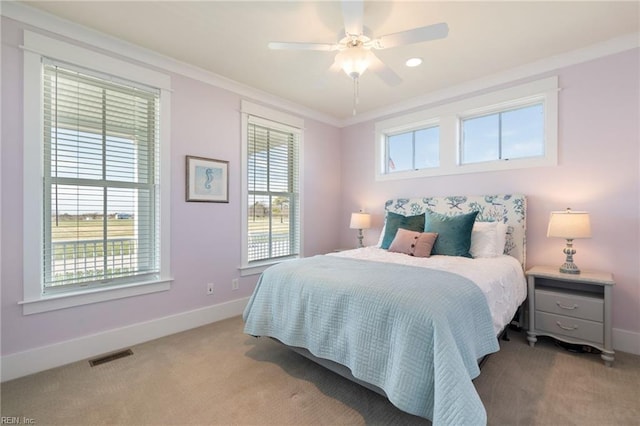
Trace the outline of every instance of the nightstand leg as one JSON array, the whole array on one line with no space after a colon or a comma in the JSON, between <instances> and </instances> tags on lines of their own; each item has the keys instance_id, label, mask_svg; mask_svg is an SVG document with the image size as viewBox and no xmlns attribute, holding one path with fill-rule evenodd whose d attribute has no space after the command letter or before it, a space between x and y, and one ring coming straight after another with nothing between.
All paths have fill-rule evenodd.
<instances>
[{"instance_id":1,"label":"nightstand leg","mask_svg":"<svg viewBox=\"0 0 640 426\"><path fill-rule=\"evenodd\" d=\"M604 325L609 325L604 328L604 349L601 354L601 357L604 361L606 367L611 367L614 360L614 354L612 340L611 322L612 310L612 286L604 286Z\"/></svg>"},{"instance_id":2,"label":"nightstand leg","mask_svg":"<svg viewBox=\"0 0 640 426\"><path fill-rule=\"evenodd\" d=\"M534 346L537 340L536 333L532 330L535 330L535 306L534 302L535 294L535 279L532 275L527 278L528 292L529 322L528 324L527 339L531 347L535 347Z\"/></svg>"},{"instance_id":3,"label":"nightstand leg","mask_svg":"<svg viewBox=\"0 0 640 426\"><path fill-rule=\"evenodd\" d=\"M612 364L614 360L614 352L604 351L602 351L601 356L603 360L606 367L612 367Z\"/></svg>"}]
</instances>

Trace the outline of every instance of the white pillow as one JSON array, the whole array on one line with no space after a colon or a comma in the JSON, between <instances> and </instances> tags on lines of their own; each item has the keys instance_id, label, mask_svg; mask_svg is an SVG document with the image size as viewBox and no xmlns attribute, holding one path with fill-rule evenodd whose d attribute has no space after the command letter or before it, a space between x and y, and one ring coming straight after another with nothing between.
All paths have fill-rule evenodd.
<instances>
[{"instance_id":1,"label":"white pillow","mask_svg":"<svg viewBox=\"0 0 640 426\"><path fill-rule=\"evenodd\" d=\"M496 255L499 256L504 254L506 243L507 233L508 229L508 225L498 221L497 230L497 238Z\"/></svg>"},{"instance_id":2,"label":"white pillow","mask_svg":"<svg viewBox=\"0 0 640 426\"><path fill-rule=\"evenodd\" d=\"M379 239L376 246L377 247L379 248L382 247L382 242L383 242L386 230L386 214L385 212L385 217L383 222L383 226L380 234Z\"/></svg>"},{"instance_id":3,"label":"white pillow","mask_svg":"<svg viewBox=\"0 0 640 426\"><path fill-rule=\"evenodd\" d=\"M498 222L480 222L476 221L472 229L470 250L469 251L473 258L489 258L497 256L499 244L498 239Z\"/></svg>"}]
</instances>

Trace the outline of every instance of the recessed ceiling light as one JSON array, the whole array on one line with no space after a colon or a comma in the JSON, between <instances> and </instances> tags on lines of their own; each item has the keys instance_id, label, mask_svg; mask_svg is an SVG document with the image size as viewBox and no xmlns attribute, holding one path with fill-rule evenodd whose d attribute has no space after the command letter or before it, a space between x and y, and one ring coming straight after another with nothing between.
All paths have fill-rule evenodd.
<instances>
[{"instance_id":1,"label":"recessed ceiling light","mask_svg":"<svg viewBox=\"0 0 640 426\"><path fill-rule=\"evenodd\" d=\"M406 61L406 66L411 67L415 67L420 65L424 61L420 58L411 58Z\"/></svg>"}]
</instances>

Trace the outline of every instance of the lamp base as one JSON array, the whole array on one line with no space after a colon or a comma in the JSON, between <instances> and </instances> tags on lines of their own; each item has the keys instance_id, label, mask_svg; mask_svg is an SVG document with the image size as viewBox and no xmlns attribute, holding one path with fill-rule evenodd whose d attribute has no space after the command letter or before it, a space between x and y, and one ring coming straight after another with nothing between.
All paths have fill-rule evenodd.
<instances>
[{"instance_id":1,"label":"lamp base","mask_svg":"<svg viewBox=\"0 0 640 426\"><path fill-rule=\"evenodd\" d=\"M560 266L559 270L561 273L572 274L580 274L580 270L579 269L575 263L564 263L564 264Z\"/></svg>"},{"instance_id":2,"label":"lamp base","mask_svg":"<svg viewBox=\"0 0 640 426\"><path fill-rule=\"evenodd\" d=\"M560 266L559 270L561 273L572 274L580 274L580 271L576 264L573 261L573 256L576 252L572 245L572 239L567 239L567 243L565 248L563 252L566 256L565 263Z\"/></svg>"}]
</instances>

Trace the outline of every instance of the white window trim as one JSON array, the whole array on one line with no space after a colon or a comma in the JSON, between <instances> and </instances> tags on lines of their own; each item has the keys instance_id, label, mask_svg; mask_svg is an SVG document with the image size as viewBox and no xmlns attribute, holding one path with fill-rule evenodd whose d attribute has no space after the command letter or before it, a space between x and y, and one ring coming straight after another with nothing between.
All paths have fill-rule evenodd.
<instances>
[{"instance_id":1,"label":"white window trim","mask_svg":"<svg viewBox=\"0 0 640 426\"><path fill-rule=\"evenodd\" d=\"M32 314L156 292L169 290L171 281L170 260L170 77L160 73L77 46L28 31L24 31L24 81L23 130L24 142L23 165L23 300L19 303L23 308L23 315ZM42 56L93 69L100 63L100 72L135 81L161 89L160 102L161 119L160 128L160 158L161 164L160 215L161 260L159 277L155 280L82 291L76 291L44 296L42 290L42 256L41 249L43 230L42 216L44 207L42 178L43 174L42 67Z\"/></svg>"},{"instance_id":2,"label":"white window trim","mask_svg":"<svg viewBox=\"0 0 640 426\"><path fill-rule=\"evenodd\" d=\"M483 172L549 166L557 165L558 105L558 77L554 76L543 79L500 90L381 121L375 124L375 180L380 181ZM545 117L545 155L541 157L491 161L469 164L460 164L460 133L459 128L461 119L476 114L493 112L528 104L536 101L544 103ZM440 127L440 167L389 173L385 173L386 149L386 135L396 133L402 130L410 130L424 125L428 123L437 123Z\"/></svg>"},{"instance_id":3,"label":"white window trim","mask_svg":"<svg viewBox=\"0 0 640 426\"><path fill-rule=\"evenodd\" d=\"M241 100L241 126L242 150L241 154L242 170L241 186L242 190L241 217L241 236L242 256L239 270L241 276L246 276L259 274L272 265L288 259L303 257L303 231L304 193L303 174L304 123L303 119L244 100ZM248 208L248 172L247 168L248 142L248 126L250 115L256 119L263 119L268 120L268 125L277 128L277 123L283 124L289 132L292 128L299 130L299 185L300 189L299 198L300 205L299 218L300 252L298 256L285 258L277 260L270 260L248 263L248 226L247 222Z\"/></svg>"}]
</instances>

